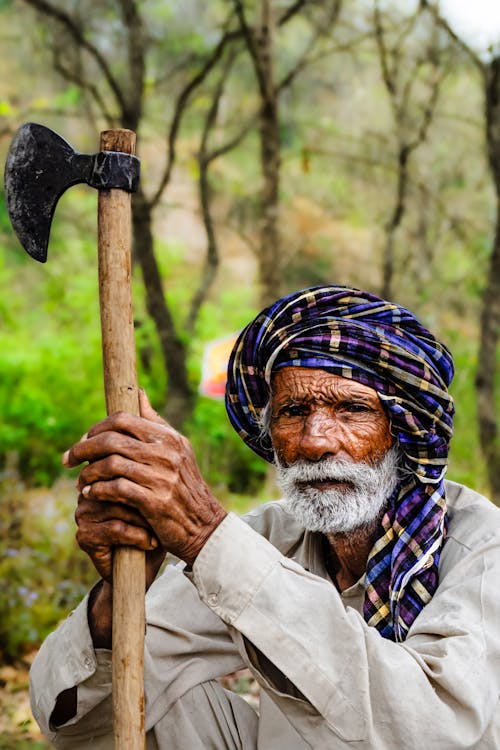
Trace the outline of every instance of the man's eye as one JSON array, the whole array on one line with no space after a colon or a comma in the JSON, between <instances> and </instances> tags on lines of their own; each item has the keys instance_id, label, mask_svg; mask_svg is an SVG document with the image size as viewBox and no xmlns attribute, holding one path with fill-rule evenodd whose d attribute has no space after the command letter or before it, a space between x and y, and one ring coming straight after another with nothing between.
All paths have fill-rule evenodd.
<instances>
[{"instance_id":1,"label":"man's eye","mask_svg":"<svg viewBox=\"0 0 500 750\"><path fill-rule=\"evenodd\" d=\"M365 413L373 410L366 404L358 402L348 402L343 405L342 410L352 413Z\"/></svg>"},{"instance_id":2,"label":"man's eye","mask_svg":"<svg viewBox=\"0 0 500 750\"><path fill-rule=\"evenodd\" d=\"M295 417L304 416L306 413L306 407L302 405L296 404L293 404L282 407L278 412L278 416L287 417Z\"/></svg>"}]
</instances>

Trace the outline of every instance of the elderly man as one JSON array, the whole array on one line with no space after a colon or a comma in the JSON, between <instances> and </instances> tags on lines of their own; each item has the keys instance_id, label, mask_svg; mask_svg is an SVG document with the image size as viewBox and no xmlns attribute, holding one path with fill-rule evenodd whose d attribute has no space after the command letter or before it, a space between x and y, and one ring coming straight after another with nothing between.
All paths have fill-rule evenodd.
<instances>
[{"instance_id":1,"label":"elderly man","mask_svg":"<svg viewBox=\"0 0 500 750\"><path fill-rule=\"evenodd\" d=\"M454 407L447 389L453 373L450 354L407 310L355 289L325 285L286 296L261 313L240 335L229 364L226 402L230 420L244 441L264 459L275 462L284 500L267 504L241 519L224 510L201 477L188 442L160 418L141 394L141 418L119 413L98 424L64 456L70 468L88 461L79 478L78 540L103 578L69 619L45 642L32 668L32 708L44 732L60 748L112 748L110 686L111 558L114 544L131 544L147 551L148 580L145 676L148 749L257 748L263 750L356 748L360 750L447 750L500 748L500 511L473 491L444 480ZM223 689L217 678L247 665L262 688L259 715L239 697ZM167 549L187 564L171 565L153 582Z\"/></svg>"}]
</instances>

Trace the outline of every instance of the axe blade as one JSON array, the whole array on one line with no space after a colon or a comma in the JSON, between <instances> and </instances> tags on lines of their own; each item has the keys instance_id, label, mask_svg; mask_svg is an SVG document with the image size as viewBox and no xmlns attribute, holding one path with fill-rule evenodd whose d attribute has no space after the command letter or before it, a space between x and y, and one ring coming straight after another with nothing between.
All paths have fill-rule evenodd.
<instances>
[{"instance_id":1,"label":"axe blade","mask_svg":"<svg viewBox=\"0 0 500 750\"><path fill-rule=\"evenodd\" d=\"M35 123L25 123L18 131L11 144L5 166L4 182L7 209L12 226L22 246L31 257L43 263L46 259L52 218L59 198L71 186L80 183L86 183L99 190L117 188L133 192L137 189L139 178L139 161L134 155L118 152L102 152L92 155L81 154L75 151L71 145L55 132L45 126Z\"/></svg>"},{"instance_id":2,"label":"axe blade","mask_svg":"<svg viewBox=\"0 0 500 750\"><path fill-rule=\"evenodd\" d=\"M71 146L55 132L44 126L34 123L26 123L18 131L11 144L6 161L4 179L7 208L12 226L21 244L31 257L41 262L46 262L51 223L58 199L69 186L79 181L72 179L73 170L71 166L75 153Z\"/></svg>"}]
</instances>

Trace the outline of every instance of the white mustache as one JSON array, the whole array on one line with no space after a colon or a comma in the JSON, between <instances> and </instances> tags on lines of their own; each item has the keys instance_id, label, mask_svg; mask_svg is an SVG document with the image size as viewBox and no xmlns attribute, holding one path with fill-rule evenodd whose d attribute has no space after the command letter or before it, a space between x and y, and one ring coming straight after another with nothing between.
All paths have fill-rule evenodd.
<instances>
[{"instance_id":1,"label":"white mustache","mask_svg":"<svg viewBox=\"0 0 500 750\"><path fill-rule=\"evenodd\" d=\"M276 460L277 475L276 480L283 493L286 508L304 528L325 533L347 533L360 528L366 528L377 522L387 503L399 484L400 454L399 448L395 444L377 463L357 462L331 457L316 462L301 460L287 466ZM321 487L316 485L322 482L331 482L331 486ZM335 482L350 485L336 487Z\"/></svg>"},{"instance_id":2,"label":"white mustache","mask_svg":"<svg viewBox=\"0 0 500 750\"><path fill-rule=\"evenodd\" d=\"M299 485L324 481L345 482L356 486L375 481L379 478L380 464L370 464L366 462L353 462L333 457L329 457L317 462L300 460L288 466L278 463L278 470L280 475L285 475L287 483Z\"/></svg>"}]
</instances>

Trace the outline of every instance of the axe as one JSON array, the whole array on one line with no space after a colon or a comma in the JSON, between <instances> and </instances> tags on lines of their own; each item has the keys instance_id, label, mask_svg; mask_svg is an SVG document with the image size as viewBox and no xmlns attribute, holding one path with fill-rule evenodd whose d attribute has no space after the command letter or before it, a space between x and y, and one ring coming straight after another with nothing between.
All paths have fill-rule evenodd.
<instances>
[{"instance_id":1,"label":"axe","mask_svg":"<svg viewBox=\"0 0 500 750\"><path fill-rule=\"evenodd\" d=\"M46 262L51 222L58 199L68 187L78 183L86 183L98 190L98 271L105 396L107 414L123 411L139 414L130 280L131 272L131 193L137 189L139 178L139 162L135 155L135 133L122 129L101 132L99 153L92 155L80 154L55 132L40 124L26 123L19 129L10 147L5 166L5 190L7 207L11 222L21 244L31 257L41 262ZM144 611L145 576L145 557L143 552L129 547L115 549L113 560L113 629L112 652L113 714L115 748L122 750L145 750L143 671L145 618Z\"/></svg>"}]
</instances>

